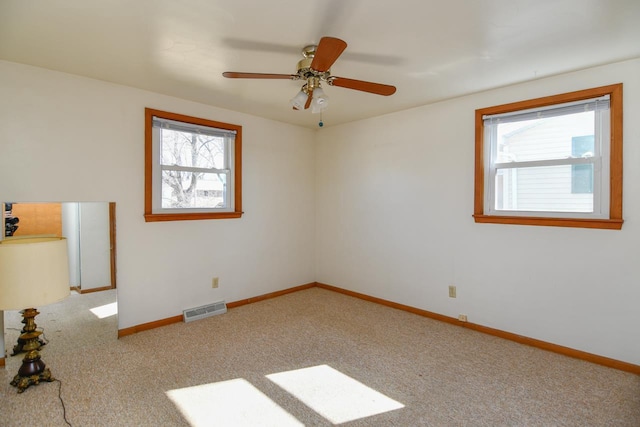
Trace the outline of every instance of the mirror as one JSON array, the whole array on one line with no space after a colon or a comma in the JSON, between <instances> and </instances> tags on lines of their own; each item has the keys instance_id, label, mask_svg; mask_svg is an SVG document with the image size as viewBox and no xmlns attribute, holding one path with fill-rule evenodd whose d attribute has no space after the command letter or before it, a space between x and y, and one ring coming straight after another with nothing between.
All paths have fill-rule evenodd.
<instances>
[{"instance_id":1,"label":"mirror","mask_svg":"<svg viewBox=\"0 0 640 427\"><path fill-rule=\"evenodd\" d=\"M37 308L44 325L47 318L55 321L56 329L61 327L61 333L57 340L69 341L71 348L78 345L77 339L86 339L87 335L98 342L117 338L116 265L115 202L3 202L3 239L36 235L55 235L67 238L69 250L69 267L71 295L60 302ZM4 315L5 342L7 354L12 354L12 350L22 325L19 311L6 311Z\"/></svg>"},{"instance_id":2,"label":"mirror","mask_svg":"<svg viewBox=\"0 0 640 427\"><path fill-rule=\"evenodd\" d=\"M19 237L34 235L53 235L67 238L69 249L70 288L81 293L100 291L115 288L115 203L101 202L20 203L4 202L4 238Z\"/></svg>"}]
</instances>

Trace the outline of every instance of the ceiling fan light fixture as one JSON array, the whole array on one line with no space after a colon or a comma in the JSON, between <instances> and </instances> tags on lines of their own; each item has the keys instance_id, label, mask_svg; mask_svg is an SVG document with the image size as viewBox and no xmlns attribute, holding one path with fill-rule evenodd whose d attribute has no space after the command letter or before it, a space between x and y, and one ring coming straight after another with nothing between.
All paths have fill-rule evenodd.
<instances>
[{"instance_id":1,"label":"ceiling fan light fixture","mask_svg":"<svg viewBox=\"0 0 640 427\"><path fill-rule=\"evenodd\" d=\"M308 97L307 93L304 92L304 90L300 90L296 95L295 97L290 100L290 104L293 108L297 110L301 110L303 109Z\"/></svg>"},{"instance_id":2,"label":"ceiling fan light fixture","mask_svg":"<svg viewBox=\"0 0 640 427\"><path fill-rule=\"evenodd\" d=\"M329 99L324 92L322 88L318 86L313 92L311 107L311 111L313 114L320 113L327 108L329 103Z\"/></svg>"}]
</instances>

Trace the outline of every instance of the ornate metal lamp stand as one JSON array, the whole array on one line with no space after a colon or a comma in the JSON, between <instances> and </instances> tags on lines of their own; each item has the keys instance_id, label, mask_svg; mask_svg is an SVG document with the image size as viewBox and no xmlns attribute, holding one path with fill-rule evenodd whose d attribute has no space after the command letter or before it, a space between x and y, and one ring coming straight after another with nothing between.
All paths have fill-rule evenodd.
<instances>
[{"instance_id":1,"label":"ornate metal lamp stand","mask_svg":"<svg viewBox=\"0 0 640 427\"><path fill-rule=\"evenodd\" d=\"M29 317L25 316L25 309L20 312L23 316L23 319L21 323L25 324L17 341L17 344L13 348L13 352L11 356L17 355L25 351L24 347L26 343L22 336L26 333L35 332L37 327L34 320L34 316L40 313L36 311L35 315ZM38 337L38 341L41 347L47 343L43 340Z\"/></svg>"},{"instance_id":2,"label":"ornate metal lamp stand","mask_svg":"<svg viewBox=\"0 0 640 427\"><path fill-rule=\"evenodd\" d=\"M31 308L23 310L25 330L33 324L33 329L20 335L20 338L23 342L22 350L27 352L24 358L18 373L11 382L10 384L18 388L18 393L22 393L27 388L31 385L37 385L42 381L46 381L50 382L54 380L49 370L41 359L41 357L38 351L41 345L38 339L42 332L36 330L34 318L39 312L34 308Z\"/></svg>"}]
</instances>

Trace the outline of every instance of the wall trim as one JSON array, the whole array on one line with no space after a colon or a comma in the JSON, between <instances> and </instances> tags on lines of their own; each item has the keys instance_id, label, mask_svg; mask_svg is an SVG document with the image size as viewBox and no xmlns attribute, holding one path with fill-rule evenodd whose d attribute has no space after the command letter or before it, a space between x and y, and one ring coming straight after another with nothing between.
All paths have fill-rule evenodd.
<instances>
[{"instance_id":1,"label":"wall trim","mask_svg":"<svg viewBox=\"0 0 640 427\"><path fill-rule=\"evenodd\" d=\"M138 325L131 327L118 330L118 338L144 331L154 329L160 327L165 326L183 321L183 315L180 315L158 320Z\"/></svg>"},{"instance_id":2,"label":"wall trim","mask_svg":"<svg viewBox=\"0 0 640 427\"><path fill-rule=\"evenodd\" d=\"M295 292L312 288L317 286L316 282L306 284L262 295L233 302L227 303L227 308L236 308L245 305L281 296L287 294Z\"/></svg>"},{"instance_id":3,"label":"wall trim","mask_svg":"<svg viewBox=\"0 0 640 427\"><path fill-rule=\"evenodd\" d=\"M287 294L311 288L317 285L314 281L307 284L265 294L236 301L227 303L227 309L236 308L245 305L281 296ZM144 331L171 324L178 323L183 321L183 315L180 315L171 317L118 330L118 338Z\"/></svg>"},{"instance_id":4,"label":"wall trim","mask_svg":"<svg viewBox=\"0 0 640 427\"><path fill-rule=\"evenodd\" d=\"M582 351L532 338L493 328L468 322L464 322L452 317L383 299L318 282L312 282L306 284L236 301L227 303L227 308L234 308L285 295L291 293L316 287L397 309L472 330L556 353L566 356L609 367L615 369L640 375L640 366L630 363ZM118 330L118 338L159 327L181 322L183 321L183 316L179 315ZM4 359L0 359L0 366L4 366Z\"/></svg>"},{"instance_id":5,"label":"wall trim","mask_svg":"<svg viewBox=\"0 0 640 427\"><path fill-rule=\"evenodd\" d=\"M112 286L107 286L103 287L93 288L82 290L81 287L76 286L72 286L71 288L70 286L70 291L74 291L78 293L79 294L85 294L95 292L103 291L113 289L115 288Z\"/></svg>"},{"instance_id":6,"label":"wall trim","mask_svg":"<svg viewBox=\"0 0 640 427\"><path fill-rule=\"evenodd\" d=\"M109 290L115 288L112 286L107 286L103 287L99 287L95 288L85 289L84 290L80 288L75 289L78 293L83 294L91 293L96 292Z\"/></svg>"},{"instance_id":7,"label":"wall trim","mask_svg":"<svg viewBox=\"0 0 640 427\"><path fill-rule=\"evenodd\" d=\"M401 304L337 287L317 282L316 286L323 289L329 290L404 311L474 330L483 333L534 347L582 360L638 375L640 375L640 365L637 365L567 347L512 333L469 322L463 322L455 318Z\"/></svg>"}]
</instances>

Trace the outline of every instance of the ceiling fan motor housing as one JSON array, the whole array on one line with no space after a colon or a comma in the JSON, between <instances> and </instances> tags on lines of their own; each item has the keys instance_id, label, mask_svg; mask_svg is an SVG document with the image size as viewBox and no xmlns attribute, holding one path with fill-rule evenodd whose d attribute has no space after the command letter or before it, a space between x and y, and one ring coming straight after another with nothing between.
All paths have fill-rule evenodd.
<instances>
[{"instance_id":1,"label":"ceiling fan motor housing","mask_svg":"<svg viewBox=\"0 0 640 427\"><path fill-rule=\"evenodd\" d=\"M313 58L315 55L317 49L317 45L308 45L303 48L301 52L303 57L308 58Z\"/></svg>"},{"instance_id":2,"label":"ceiling fan motor housing","mask_svg":"<svg viewBox=\"0 0 640 427\"><path fill-rule=\"evenodd\" d=\"M313 57L306 57L298 62L297 67L297 75L302 79L308 79L311 77L316 77L322 80L326 80L330 75L330 70L323 72L318 71L311 68L311 64L313 60Z\"/></svg>"},{"instance_id":3,"label":"ceiling fan motor housing","mask_svg":"<svg viewBox=\"0 0 640 427\"><path fill-rule=\"evenodd\" d=\"M306 73L311 72L311 70L310 66L313 60L313 57L306 57L298 62L297 67L297 74L304 78Z\"/></svg>"}]
</instances>

